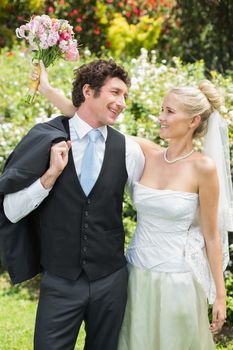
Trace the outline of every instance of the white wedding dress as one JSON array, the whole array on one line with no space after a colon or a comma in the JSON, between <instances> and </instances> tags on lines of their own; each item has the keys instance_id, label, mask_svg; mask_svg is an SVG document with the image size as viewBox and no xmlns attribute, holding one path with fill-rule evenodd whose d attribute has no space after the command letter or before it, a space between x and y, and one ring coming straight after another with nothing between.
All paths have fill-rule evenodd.
<instances>
[{"instance_id":1,"label":"white wedding dress","mask_svg":"<svg viewBox=\"0 0 233 350\"><path fill-rule=\"evenodd\" d=\"M129 265L128 301L119 340L118 350L211 350L215 348L209 328L207 298L204 289L198 281L192 268L196 263L190 263L190 245L189 231L197 212L199 204L198 195L194 193L169 190L157 190L135 182L133 190L133 199L137 212L137 227L126 254ZM199 256L194 252L193 256Z\"/></svg>"}]
</instances>

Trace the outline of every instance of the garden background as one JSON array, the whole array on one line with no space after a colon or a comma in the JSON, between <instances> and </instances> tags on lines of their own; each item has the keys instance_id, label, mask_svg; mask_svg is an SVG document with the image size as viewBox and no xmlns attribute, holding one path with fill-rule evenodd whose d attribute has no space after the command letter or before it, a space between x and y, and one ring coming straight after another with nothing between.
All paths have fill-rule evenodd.
<instances>
[{"instance_id":1,"label":"garden background","mask_svg":"<svg viewBox=\"0 0 233 350\"><path fill-rule=\"evenodd\" d=\"M171 86L195 84L206 77L212 80L220 90L225 101L221 111L229 126L232 170L233 137L233 0L191 0L187 1L145 0L105 0L101 1L93 0L74 1L59 0L55 1L29 0L15 1L1 0L0 7L0 65L1 69L0 82L0 170L11 151L21 138L30 128L35 123L43 121L60 113L50 103L38 94L33 105L26 105L24 100L31 71L29 59L25 57L25 45L16 40L15 29L36 14L46 13L53 17L68 19L72 25L79 43L81 60L77 63L59 62L49 69L50 80L53 86L61 89L70 97L73 72L74 68L97 57L107 58L113 57L129 70L132 80L127 109L116 127L129 134L142 136L163 143L158 136L158 117L162 100L165 93ZM0 283L0 350L32 350L32 342L39 278L18 286L11 287L3 266L1 266ZM233 350L233 293L232 260L226 272L227 300L227 321L221 334L217 337L218 349ZM126 193L124 208L124 222L127 234L126 246L135 227L135 213ZM76 346L76 350L83 347L84 329ZM229 234L231 249L233 245L233 234ZM201 148L201 141L196 145Z\"/></svg>"}]
</instances>

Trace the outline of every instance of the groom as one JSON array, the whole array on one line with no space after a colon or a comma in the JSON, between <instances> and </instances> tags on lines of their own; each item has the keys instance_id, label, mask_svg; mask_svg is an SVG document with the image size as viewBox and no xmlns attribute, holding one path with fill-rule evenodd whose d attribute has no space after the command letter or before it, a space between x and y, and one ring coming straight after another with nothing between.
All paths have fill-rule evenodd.
<instances>
[{"instance_id":1,"label":"groom","mask_svg":"<svg viewBox=\"0 0 233 350\"><path fill-rule=\"evenodd\" d=\"M126 261L124 255L124 231L122 221L122 205L124 189L127 180L129 186L140 178L145 163L140 147L130 139L124 136L109 126L114 124L117 118L124 108L130 82L126 71L112 60L96 60L80 67L76 72L76 77L73 86L73 102L78 111L72 118L58 117L51 121L34 127L18 146L9 159L2 177L2 188L0 178L0 191L5 194L3 205L6 217L16 225L29 218L32 229L27 232L29 238L35 235L39 245L37 252L43 272L35 329L34 350L73 350L81 323L84 319L86 333L85 350L117 350L118 337L124 313L127 294L127 278ZM14 259L6 258L10 273L14 268ZM29 254L28 265L36 257ZM33 273L23 275L32 277ZM15 252L13 246L9 251Z\"/></svg>"}]
</instances>

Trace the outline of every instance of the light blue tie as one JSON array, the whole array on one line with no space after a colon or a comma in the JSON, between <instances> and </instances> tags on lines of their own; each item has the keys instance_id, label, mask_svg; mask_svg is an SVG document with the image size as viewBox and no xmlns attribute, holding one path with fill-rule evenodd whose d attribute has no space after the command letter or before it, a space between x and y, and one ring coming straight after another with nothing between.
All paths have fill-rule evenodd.
<instances>
[{"instance_id":1,"label":"light blue tie","mask_svg":"<svg viewBox=\"0 0 233 350\"><path fill-rule=\"evenodd\" d=\"M82 162L80 178L80 183L84 192L85 192L86 196L89 194L95 183L99 174L101 165L99 164L97 156L96 147L96 141L101 135L101 134L100 130L96 129L92 129L92 130L88 132L89 141L86 147L83 158Z\"/></svg>"}]
</instances>

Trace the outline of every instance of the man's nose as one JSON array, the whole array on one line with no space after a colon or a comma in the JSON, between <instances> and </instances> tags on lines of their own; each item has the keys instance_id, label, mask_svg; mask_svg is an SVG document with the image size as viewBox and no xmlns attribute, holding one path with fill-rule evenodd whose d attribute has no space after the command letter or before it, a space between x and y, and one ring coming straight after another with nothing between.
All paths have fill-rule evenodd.
<instances>
[{"instance_id":1,"label":"man's nose","mask_svg":"<svg viewBox=\"0 0 233 350\"><path fill-rule=\"evenodd\" d=\"M117 99L117 103L121 108L125 109L123 108L126 108L126 104L125 97L124 96L120 96L118 100Z\"/></svg>"}]
</instances>

